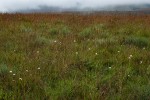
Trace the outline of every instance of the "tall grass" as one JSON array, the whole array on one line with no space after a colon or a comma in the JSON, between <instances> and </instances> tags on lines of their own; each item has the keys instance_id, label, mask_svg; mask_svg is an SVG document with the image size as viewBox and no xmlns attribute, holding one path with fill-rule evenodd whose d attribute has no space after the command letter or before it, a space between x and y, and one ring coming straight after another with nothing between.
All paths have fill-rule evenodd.
<instances>
[{"instance_id":1,"label":"tall grass","mask_svg":"<svg viewBox=\"0 0 150 100\"><path fill-rule=\"evenodd\" d=\"M149 30L150 24L148 21L150 19L149 15L109 15L95 14L91 15L69 14L62 14L0 14L0 64L0 99L5 100L77 100L113 100L132 100L130 99L139 100L141 99L146 100L150 100L150 89L149 91L150 83L150 40Z\"/></svg>"}]
</instances>

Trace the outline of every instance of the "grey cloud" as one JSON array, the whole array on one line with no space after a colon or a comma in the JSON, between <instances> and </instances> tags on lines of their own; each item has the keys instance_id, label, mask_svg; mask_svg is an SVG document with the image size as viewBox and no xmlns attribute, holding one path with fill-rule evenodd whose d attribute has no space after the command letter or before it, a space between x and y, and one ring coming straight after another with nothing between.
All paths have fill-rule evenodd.
<instances>
[{"instance_id":1,"label":"grey cloud","mask_svg":"<svg viewBox=\"0 0 150 100\"><path fill-rule=\"evenodd\" d=\"M15 12L20 11L33 9L36 10L42 9L40 8L43 7L43 6L51 8L51 7L55 8L59 8L59 10L62 9L72 9L70 8L75 9L73 8L80 9L92 8L93 9L98 8L102 8L110 6L119 5L126 5L131 4L129 5L134 4L134 5L145 4L150 4L150 0L0 0L0 12Z\"/></svg>"}]
</instances>

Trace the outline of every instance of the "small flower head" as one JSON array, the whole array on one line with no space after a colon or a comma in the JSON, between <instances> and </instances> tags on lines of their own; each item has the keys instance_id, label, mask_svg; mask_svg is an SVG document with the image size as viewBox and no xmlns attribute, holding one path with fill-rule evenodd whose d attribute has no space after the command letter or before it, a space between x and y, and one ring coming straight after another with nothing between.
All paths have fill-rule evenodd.
<instances>
[{"instance_id":1,"label":"small flower head","mask_svg":"<svg viewBox=\"0 0 150 100\"><path fill-rule=\"evenodd\" d=\"M120 51L116 51L119 53L120 53Z\"/></svg>"},{"instance_id":2,"label":"small flower head","mask_svg":"<svg viewBox=\"0 0 150 100\"><path fill-rule=\"evenodd\" d=\"M40 67L36 68L39 70L40 70Z\"/></svg>"},{"instance_id":3,"label":"small flower head","mask_svg":"<svg viewBox=\"0 0 150 100\"><path fill-rule=\"evenodd\" d=\"M76 40L74 40L74 43L76 43Z\"/></svg>"},{"instance_id":4,"label":"small flower head","mask_svg":"<svg viewBox=\"0 0 150 100\"><path fill-rule=\"evenodd\" d=\"M13 74L14 77L16 74Z\"/></svg>"},{"instance_id":5,"label":"small flower head","mask_svg":"<svg viewBox=\"0 0 150 100\"><path fill-rule=\"evenodd\" d=\"M56 41L55 39L54 43L58 42Z\"/></svg>"},{"instance_id":6,"label":"small flower head","mask_svg":"<svg viewBox=\"0 0 150 100\"><path fill-rule=\"evenodd\" d=\"M127 58L131 59L133 56L134 55L131 55Z\"/></svg>"},{"instance_id":7,"label":"small flower head","mask_svg":"<svg viewBox=\"0 0 150 100\"><path fill-rule=\"evenodd\" d=\"M144 63L142 62L144 61L140 61L140 64Z\"/></svg>"},{"instance_id":8,"label":"small flower head","mask_svg":"<svg viewBox=\"0 0 150 100\"><path fill-rule=\"evenodd\" d=\"M130 55L130 57L133 57L133 55Z\"/></svg>"},{"instance_id":9,"label":"small flower head","mask_svg":"<svg viewBox=\"0 0 150 100\"><path fill-rule=\"evenodd\" d=\"M18 79L22 81L22 78L20 78Z\"/></svg>"},{"instance_id":10,"label":"small flower head","mask_svg":"<svg viewBox=\"0 0 150 100\"><path fill-rule=\"evenodd\" d=\"M25 71L28 72L28 70Z\"/></svg>"},{"instance_id":11,"label":"small flower head","mask_svg":"<svg viewBox=\"0 0 150 100\"><path fill-rule=\"evenodd\" d=\"M78 52L76 52L76 55L78 55Z\"/></svg>"},{"instance_id":12,"label":"small flower head","mask_svg":"<svg viewBox=\"0 0 150 100\"><path fill-rule=\"evenodd\" d=\"M12 73L11 69L9 72Z\"/></svg>"},{"instance_id":13,"label":"small flower head","mask_svg":"<svg viewBox=\"0 0 150 100\"><path fill-rule=\"evenodd\" d=\"M36 52L39 53L39 51Z\"/></svg>"},{"instance_id":14,"label":"small flower head","mask_svg":"<svg viewBox=\"0 0 150 100\"><path fill-rule=\"evenodd\" d=\"M95 55L98 55L98 53L95 53Z\"/></svg>"},{"instance_id":15,"label":"small flower head","mask_svg":"<svg viewBox=\"0 0 150 100\"><path fill-rule=\"evenodd\" d=\"M88 48L88 50L91 50L91 48Z\"/></svg>"},{"instance_id":16,"label":"small flower head","mask_svg":"<svg viewBox=\"0 0 150 100\"><path fill-rule=\"evenodd\" d=\"M111 69L111 67L108 68Z\"/></svg>"}]
</instances>

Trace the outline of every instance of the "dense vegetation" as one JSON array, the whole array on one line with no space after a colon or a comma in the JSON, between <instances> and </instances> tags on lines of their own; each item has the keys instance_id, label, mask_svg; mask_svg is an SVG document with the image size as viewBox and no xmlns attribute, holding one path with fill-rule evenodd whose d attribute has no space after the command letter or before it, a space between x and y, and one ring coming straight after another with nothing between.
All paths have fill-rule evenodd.
<instances>
[{"instance_id":1,"label":"dense vegetation","mask_svg":"<svg viewBox=\"0 0 150 100\"><path fill-rule=\"evenodd\" d=\"M133 100L131 99L140 100L150 100L150 15L134 14L94 14L90 15L72 14L67 14L0 14L0 99L5 100Z\"/></svg>"}]
</instances>

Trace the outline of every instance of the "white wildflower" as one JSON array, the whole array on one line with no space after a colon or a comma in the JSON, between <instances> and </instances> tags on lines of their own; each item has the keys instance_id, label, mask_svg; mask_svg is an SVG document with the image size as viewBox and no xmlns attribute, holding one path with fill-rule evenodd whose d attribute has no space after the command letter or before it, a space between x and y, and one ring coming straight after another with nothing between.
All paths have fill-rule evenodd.
<instances>
[{"instance_id":1,"label":"white wildflower","mask_svg":"<svg viewBox=\"0 0 150 100\"><path fill-rule=\"evenodd\" d=\"M12 71L8 71L11 73L12 73Z\"/></svg>"},{"instance_id":2,"label":"white wildflower","mask_svg":"<svg viewBox=\"0 0 150 100\"><path fill-rule=\"evenodd\" d=\"M39 70L40 70L40 67L36 68Z\"/></svg>"},{"instance_id":3,"label":"white wildflower","mask_svg":"<svg viewBox=\"0 0 150 100\"><path fill-rule=\"evenodd\" d=\"M133 57L133 55L130 55L130 57Z\"/></svg>"},{"instance_id":4,"label":"white wildflower","mask_svg":"<svg viewBox=\"0 0 150 100\"><path fill-rule=\"evenodd\" d=\"M36 52L39 53L39 51Z\"/></svg>"},{"instance_id":5,"label":"white wildflower","mask_svg":"<svg viewBox=\"0 0 150 100\"><path fill-rule=\"evenodd\" d=\"M134 55L131 55L127 58L131 59L133 56Z\"/></svg>"},{"instance_id":6,"label":"white wildflower","mask_svg":"<svg viewBox=\"0 0 150 100\"><path fill-rule=\"evenodd\" d=\"M22 78L20 78L18 79L22 81Z\"/></svg>"},{"instance_id":7,"label":"white wildflower","mask_svg":"<svg viewBox=\"0 0 150 100\"><path fill-rule=\"evenodd\" d=\"M130 55L128 58L131 59Z\"/></svg>"},{"instance_id":8,"label":"white wildflower","mask_svg":"<svg viewBox=\"0 0 150 100\"><path fill-rule=\"evenodd\" d=\"M78 52L76 52L76 55L78 55Z\"/></svg>"}]
</instances>

